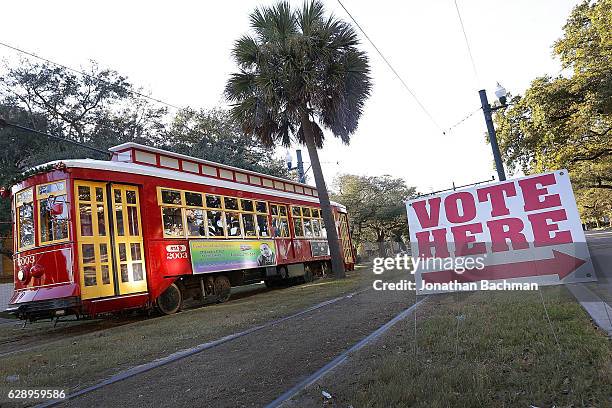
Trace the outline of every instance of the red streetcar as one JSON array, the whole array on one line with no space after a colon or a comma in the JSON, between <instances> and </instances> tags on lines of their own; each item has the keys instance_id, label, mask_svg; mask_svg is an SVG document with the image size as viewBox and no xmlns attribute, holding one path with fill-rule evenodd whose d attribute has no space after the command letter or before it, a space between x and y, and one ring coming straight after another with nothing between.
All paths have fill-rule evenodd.
<instances>
[{"instance_id":1,"label":"red streetcar","mask_svg":"<svg viewBox=\"0 0 612 408\"><path fill-rule=\"evenodd\" d=\"M165 315L178 311L185 299L193 298L221 302L229 298L231 287L265 280L267 284L293 278L311 281L315 275L330 269L329 249L316 189L311 186L133 143L127 143L109 149L113 155L110 161L86 159L55 162L39 167L40 172L13 187L15 289L7 310L24 319L32 320L73 314L90 316L129 309L155 307ZM345 207L332 203L346 269L354 269L354 257Z\"/></svg>"}]
</instances>

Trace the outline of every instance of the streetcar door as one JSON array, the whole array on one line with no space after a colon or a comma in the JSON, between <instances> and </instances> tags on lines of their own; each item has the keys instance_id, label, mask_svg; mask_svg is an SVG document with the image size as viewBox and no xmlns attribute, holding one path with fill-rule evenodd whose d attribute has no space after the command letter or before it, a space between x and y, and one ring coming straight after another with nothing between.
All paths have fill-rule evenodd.
<instances>
[{"instance_id":1,"label":"streetcar door","mask_svg":"<svg viewBox=\"0 0 612 408\"><path fill-rule=\"evenodd\" d=\"M78 249L78 257L81 293L81 298L85 299L114 296L114 279L112 271L111 243L110 238L107 194L105 183L82 181L76 180L75 185L75 201L77 241Z\"/></svg>"},{"instance_id":2,"label":"streetcar door","mask_svg":"<svg viewBox=\"0 0 612 408\"><path fill-rule=\"evenodd\" d=\"M269 205L270 209L272 230L272 235L275 240L279 261L284 262L292 261L295 256L289 227L289 218L287 205L282 204L270 203Z\"/></svg>"},{"instance_id":3,"label":"streetcar door","mask_svg":"<svg viewBox=\"0 0 612 408\"><path fill-rule=\"evenodd\" d=\"M142 230L140 211L138 188L134 186L126 185L111 184L111 204L113 212L113 226L114 258L117 276L119 295L128 294L147 291L147 284L144 257Z\"/></svg>"},{"instance_id":4,"label":"streetcar door","mask_svg":"<svg viewBox=\"0 0 612 408\"><path fill-rule=\"evenodd\" d=\"M354 263L353 254L349 235L348 220L347 214L343 213L339 213L339 236L343 252L343 256L345 263Z\"/></svg>"}]
</instances>

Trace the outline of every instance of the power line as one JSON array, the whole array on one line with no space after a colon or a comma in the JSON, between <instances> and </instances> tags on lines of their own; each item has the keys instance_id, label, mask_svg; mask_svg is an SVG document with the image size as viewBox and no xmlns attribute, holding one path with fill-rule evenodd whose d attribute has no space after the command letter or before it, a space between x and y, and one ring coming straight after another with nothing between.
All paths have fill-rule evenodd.
<instances>
[{"instance_id":1,"label":"power line","mask_svg":"<svg viewBox=\"0 0 612 408\"><path fill-rule=\"evenodd\" d=\"M65 69L70 71L109 85L113 86L113 84L107 81L92 75L76 69L39 56L35 54L16 47L0 41L0 45L10 49L29 56L57 66ZM127 90L130 94L136 95L179 110L183 109L178 106L153 97L147 95L133 90Z\"/></svg>"},{"instance_id":2,"label":"power line","mask_svg":"<svg viewBox=\"0 0 612 408\"><path fill-rule=\"evenodd\" d=\"M393 73L403 86L409 93L414 99L423 111L440 131L445 134L443 130L430 113L421 102L416 95L410 88L404 80L390 63L388 60L370 38L365 31L356 20L343 4L341 0L337 0L340 5L359 29L367 40L373 47L376 51Z\"/></svg>"},{"instance_id":3,"label":"power line","mask_svg":"<svg viewBox=\"0 0 612 408\"><path fill-rule=\"evenodd\" d=\"M470 113L450 127L445 130L445 133L448 134L451 130L460 125L472 116L477 112L478 112L483 108L479 107L474 111Z\"/></svg>"},{"instance_id":4,"label":"power line","mask_svg":"<svg viewBox=\"0 0 612 408\"><path fill-rule=\"evenodd\" d=\"M77 69L71 67L40 56L36 54L8 44L0 41L0 45L15 51L65 69L89 78L112 86L112 84L105 80ZM155 102L162 104L180 111L185 109L176 105L133 90L125 90L133 95L142 97ZM233 147L241 150L243 146L225 141L218 141L221 143L229 147ZM199 135L204 136L201 132L191 128L185 124L181 126L188 131ZM71 143L70 139L65 139L61 137L50 135L53 137ZM44 135L49 135L35 130L33 130L37 133ZM107 129L112 130L112 127Z\"/></svg>"},{"instance_id":5,"label":"power line","mask_svg":"<svg viewBox=\"0 0 612 408\"><path fill-rule=\"evenodd\" d=\"M0 118L0 129L6 127L10 127L21 130L33 133L44 136L48 138L64 142L71 144L94 151L101 153L107 156L112 156L111 152L95 148L79 142L73 140L62 138L62 137L39 131L31 128L8 122L2 118Z\"/></svg>"},{"instance_id":6,"label":"power line","mask_svg":"<svg viewBox=\"0 0 612 408\"><path fill-rule=\"evenodd\" d=\"M462 18L460 12L457 0L454 0L454 2L459 20L465 41L467 48L468 54L471 61L472 67L474 72L475 78L477 82L480 82L478 73L474 59L472 54L471 49Z\"/></svg>"}]
</instances>

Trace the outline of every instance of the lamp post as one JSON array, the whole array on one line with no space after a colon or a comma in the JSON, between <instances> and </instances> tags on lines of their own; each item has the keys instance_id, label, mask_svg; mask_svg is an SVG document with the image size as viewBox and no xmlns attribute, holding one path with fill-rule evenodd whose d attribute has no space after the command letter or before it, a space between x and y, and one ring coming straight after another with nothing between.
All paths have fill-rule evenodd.
<instances>
[{"instance_id":1,"label":"lamp post","mask_svg":"<svg viewBox=\"0 0 612 408\"><path fill-rule=\"evenodd\" d=\"M495 94L501 104L499 107L491 107L488 101L485 89L479 91L480 99L490 141L494 159L499 181L505 181L506 177L497 141L496 134L492 118L492 112L502 108L506 107L506 98L507 92L498 82Z\"/></svg>"},{"instance_id":2,"label":"lamp post","mask_svg":"<svg viewBox=\"0 0 612 408\"><path fill-rule=\"evenodd\" d=\"M296 152L297 162L297 167L292 167L292 158L291 154L287 149L286 158L286 162L288 170L297 170L298 178L299 183L305 183L305 177L304 166L302 158L301 150L297 148Z\"/></svg>"}]
</instances>

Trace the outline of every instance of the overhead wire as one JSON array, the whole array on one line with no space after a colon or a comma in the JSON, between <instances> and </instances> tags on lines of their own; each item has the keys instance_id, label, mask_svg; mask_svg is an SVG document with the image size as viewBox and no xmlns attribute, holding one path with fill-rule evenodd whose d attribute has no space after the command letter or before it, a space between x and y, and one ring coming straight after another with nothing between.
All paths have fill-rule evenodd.
<instances>
[{"instance_id":1,"label":"overhead wire","mask_svg":"<svg viewBox=\"0 0 612 408\"><path fill-rule=\"evenodd\" d=\"M0 41L0 45L18 52L43 61L52 64L70 71L112 86L113 84L105 80L77 69L56 62L33 53L8 44ZM136 91L130 89L128 92L134 95L136 95L179 110L184 109L178 106Z\"/></svg>"},{"instance_id":2,"label":"overhead wire","mask_svg":"<svg viewBox=\"0 0 612 408\"><path fill-rule=\"evenodd\" d=\"M476 81L478 84L480 81L475 61L472 53L469 41L461 15L457 0L454 0L455 7L465 41L468 53L471 63Z\"/></svg>"},{"instance_id":3,"label":"overhead wire","mask_svg":"<svg viewBox=\"0 0 612 408\"><path fill-rule=\"evenodd\" d=\"M445 130L445 133L448 134L451 130L465 122L468 119L478 112L483 108L479 107L477 109L468 114L460 120Z\"/></svg>"},{"instance_id":4,"label":"overhead wire","mask_svg":"<svg viewBox=\"0 0 612 408\"><path fill-rule=\"evenodd\" d=\"M353 22L376 51L403 86L413 98L421 109L429 118L434 125L444 134L444 131L438 123L433 116L399 74L397 71L368 35L363 28L356 20L353 16L344 5L341 0L337 0L340 5L344 10Z\"/></svg>"},{"instance_id":5,"label":"overhead wire","mask_svg":"<svg viewBox=\"0 0 612 408\"><path fill-rule=\"evenodd\" d=\"M112 83L85 72L66 65L38 55L34 53L12 45L0 41L0 45L17 52L28 56L62 68L108 85L113 85ZM133 95L145 98L152 101L175 109L181 111L186 109L179 106L134 90L129 89L126 91ZM242 149L244 146L234 143L223 141L219 141L224 145L238 149ZM191 128L187 125L183 123L182 127L188 131L196 134L204 136L203 133ZM56 136L57 138L68 141L69 140Z\"/></svg>"}]
</instances>

